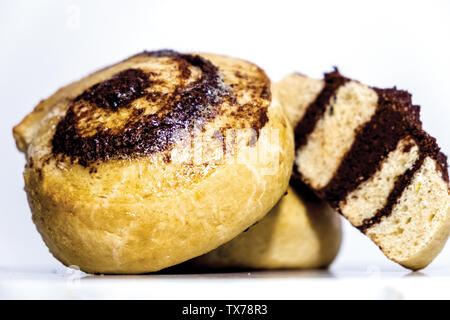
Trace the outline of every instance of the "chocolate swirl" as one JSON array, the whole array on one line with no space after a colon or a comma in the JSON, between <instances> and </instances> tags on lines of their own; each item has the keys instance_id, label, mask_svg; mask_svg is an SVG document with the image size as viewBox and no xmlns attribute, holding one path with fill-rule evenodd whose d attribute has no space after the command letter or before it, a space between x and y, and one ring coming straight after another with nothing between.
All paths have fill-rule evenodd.
<instances>
[{"instance_id":1,"label":"chocolate swirl","mask_svg":"<svg viewBox=\"0 0 450 320\"><path fill-rule=\"evenodd\" d=\"M247 118L246 125L258 130L262 128L268 120L266 113L270 100L270 83L263 73L259 82L252 82L251 76L243 87L241 83L225 83L224 76L212 62L198 55L182 54L168 50L141 53L130 58L147 59L151 60L166 59L162 64L163 70L147 70L143 67L123 70L106 80L90 87L72 101L65 115L58 124L52 140L52 152L60 160L66 156L84 166L100 161L143 156L168 150L179 138L179 132L185 130L202 129L206 124L219 116L233 117L236 124ZM239 104L239 90L249 90L258 96L253 103ZM177 74L173 76L173 66L176 66ZM225 126L233 126L229 118Z\"/></svg>"}]
</instances>

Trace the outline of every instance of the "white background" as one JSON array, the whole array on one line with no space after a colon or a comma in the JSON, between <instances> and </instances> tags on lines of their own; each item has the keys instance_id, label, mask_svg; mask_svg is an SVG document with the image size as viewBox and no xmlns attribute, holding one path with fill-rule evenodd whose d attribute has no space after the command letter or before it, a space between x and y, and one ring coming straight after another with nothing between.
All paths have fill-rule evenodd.
<instances>
[{"instance_id":1,"label":"white background","mask_svg":"<svg viewBox=\"0 0 450 320\"><path fill-rule=\"evenodd\" d=\"M0 215L0 267L58 267L59 263L51 257L34 227L23 189L22 173L25 159L15 148L11 130L40 100L48 96L61 86L102 67L145 49L171 48L183 51L200 51L226 54L250 60L260 65L275 80L294 70L315 77L337 65L343 74L371 85L382 87L395 86L412 91L414 102L423 106L422 117L426 129L437 138L444 152L450 153L450 1L279 1L127 1L16 1L0 0L0 121L1 163L0 202L2 209ZM402 270L399 266L387 260L374 245L357 231L345 224L345 240L339 256L332 269ZM428 270L433 270L450 265L450 247L448 246Z\"/></svg>"}]
</instances>

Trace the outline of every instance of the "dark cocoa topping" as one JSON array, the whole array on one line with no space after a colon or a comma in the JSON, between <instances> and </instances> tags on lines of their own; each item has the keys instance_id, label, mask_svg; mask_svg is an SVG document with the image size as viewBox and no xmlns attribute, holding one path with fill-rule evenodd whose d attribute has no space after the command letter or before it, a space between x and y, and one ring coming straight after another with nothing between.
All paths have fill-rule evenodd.
<instances>
[{"instance_id":1,"label":"dark cocoa topping","mask_svg":"<svg viewBox=\"0 0 450 320\"><path fill-rule=\"evenodd\" d=\"M205 124L219 115L227 114L228 110L223 110L222 105L226 104L233 110L241 107L236 101L237 89L248 90L245 86L232 90L224 83L217 67L207 60L197 55L180 54L170 50L163 50L154 52L143 52L133 57L167 58L178 65L179 75L176 79L178 83L169 91L159 89L165 86L165 75L139 69L129 69L119 72L111 78L89 88L72 101L65 116L59 122L52 140L52 150L59 160L67 156L73 162L86 166L110 159L119 159L142 156L167 150L187 132L204 128ZM260 101L270 95L270 82L265 78L255 92L261 91L259 99L251 108L242 112L235 111L234 122L242 121L259 131L268 120L266 112L270 101ZM145 99L148 103L158 110L150 114L136 103L137 99ZM199 77L189 82L192 68L198 68L201 72ZM103 119L112 117L110 123Z\"/></svg>"},{"instance_id":2,"label":"dark cocoa topping","mask_svg":"<svg viewBox=\"0 0 450 320\"><path fill-rule=\"evenodd\" d=\"M437 170L441 171L443 180L448 184L449 184L449 177L447 156L444 153L440 152L439 152L436 157L437 165Z\"/></svg>"},{"instance_id":3,"label":"dark cocoa topping","mask_svg":"<svg viewBox=\"0 0 450 320\"><path fill-rule=\"evenodd\" d=\"M135 55L133 57L139 56L152 57L160 58L163 57L172 57L177 56L180 54L179 53L173 50L169 49L163 49L159 50L153 51L148 51L146 50Z\"/></svg>"},{"instance_id":4,"label":"dark cocoa topping","mask_svg":"<svg viewBox=\"0 0 450 320\"><path fill-rule=\"evenodd\" d=\"M336 67L333 72L325 74L325 86L316 98L308 107L303 118L301 120L297 125L295 129L295 138L296 150L303 146L306 143L308 135L313 131L317 123L324 113L327 107L330 103L331 98L334 96L338 88L350 80L349 79L342 77ZM331 107L330 112L334 109Z\"/></svg>"},{"instance_id":5,"label":"dark cocoa topping","mask_svg":"<svg viewBox=\"0 0 450 320\"><path fill-rule=\"evenodd\" d=\"M110 79L93 86L74 99L74 102L83 101L95 104L99 108L109 109L116 112L118 108L124 107L128 107L130 103L137 99L146 95L146 90L151 84L149 77L150 75L139 69L128 69L117 74Z\"/></svg>"}]
</instances>

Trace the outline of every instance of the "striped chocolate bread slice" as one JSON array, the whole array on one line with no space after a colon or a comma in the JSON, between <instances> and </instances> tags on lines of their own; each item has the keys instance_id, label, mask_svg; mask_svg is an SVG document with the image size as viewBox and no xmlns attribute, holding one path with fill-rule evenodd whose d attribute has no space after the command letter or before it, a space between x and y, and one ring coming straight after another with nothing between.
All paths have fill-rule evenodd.
<instances>
[{"instance_id":1,"label":"striped chocolate bread slice","mask_svg":"<svg viewBox=\"0 0 450 320\"><path fill-rule=\"evenodd\" d=\"M321 198L327 201L353 225L369 237L392 260L408 268L415 270L426 267L442 249L450 233L450 199L446 156L441 153L436 141L423 130L419 115L420 106L411 105L411 94L401 90L372 88L344 77L336 70L325 75L325 80L315 80L299 74L289 75L275 85L275 91L294 125L296 138L296 157L294 167L295 174Z\"/></svg>"}]
</instances>

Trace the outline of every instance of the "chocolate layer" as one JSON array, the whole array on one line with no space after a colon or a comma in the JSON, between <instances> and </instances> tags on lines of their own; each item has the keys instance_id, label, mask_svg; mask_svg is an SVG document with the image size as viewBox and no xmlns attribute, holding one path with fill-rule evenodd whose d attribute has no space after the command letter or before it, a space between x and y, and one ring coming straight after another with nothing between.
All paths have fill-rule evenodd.
<instances>
[{"instance_id":1,"label":"chocolate layer","mask_svg":"<svg viewBox=\"0 0 450 320\"><path fill-rule=\"evenodd\" d=\"M74 99L74 102L83 101L94 104L100 108L116 111L120 108L129 107L131 102L146 95L146 89L151 86L150 76L151 75L139 69L128 69L117 74L110 79L93 86Z\"/></svg>"},{"instance_id":2,"label":"chocolate layer","mask_svg":"<svg viewBox=\"0 0 450 320\"><path fill-rule=\"evenodd\" d=\"M329 104L331 99L335 94L338 88L350 80L349 79L342 77L336 68L333 72L325 74L325 84L323 89L312 103L308 107L303 117L297 125L295 129L295 137L296 151L305 144L308 136L314 129L317 123L324 113L328 104Z\"/></svg>"},{"instance_id":3,"label":"chocolate layer","mask_svg":"<svg viewBox=\"0 0 450 320\"><path fill-rule=\"evenodd\" d=\"M357 227L360 231L365 232L369 228L375 224L379 223L383 217L390 215L392 211L395 204L397 203L404 191L410 184L415 174L421 167L424 161L425 157L422 155L420 155L419 159L417 159L413 166L409 169L395 182L394 187L391 191L389 195L383 208L377 211L373 217L364 219L361 225Z\"/></svg>"},{"instance_id":4,"label":"chocolate layer","mask_svg":"<svg viewBox=\"0 0 450 320\"><path fill-rule=\"evenodd\" d=\"M415 141L419 147L419 157L411 168L406 171L396 182L392 190L387 199L385 206L381 209L371 218L365 219L359 229L364 232L369 228L380 221L385 216L390 215L395 205L401 197L404 191L410 184L415 174L421 167L425 159L429 157L435 160L437 164L437 168L442 174L443 179L448 183L448 172L447 157L442 153L434 138L429 135L422 129L422 125L420 119L420 107L411 105L411 97L408 93L408 100L402 100L403 104L395 98L399 91L395 89L375 89L379 96L379 107L380 109L391 104L397 104L401 106L400 113L403 113L403 121L406 127L404 136L411 136ZM408 145L403 151L408 153Z\"/></svg>"},{"instance_id":5,"label":"chocolate layer","mask_svg":"<svg viewBox=\"0 0 450 320\"><path fill-rule=\"evenodd\" d=\"M66 114L57 125L52 141L52 151L60 160L66 156L84 166L100 161L148 155L154 153L168 150L180 137L180 133L184 131L201 130L205 124L219 115L226 115L230 110L223 110L222 106L225 102L233 110L238 110L233 113L233 122L246 121L240 127L251 127L258 131L267 123L267 108L270 103L270 81L264 76L260 82L250 81L247 87L236 86L236 90L247 90L252 96L254 103L241 106L237 103L234 87L225 85L217 67L208 60L197 55L182 54L169 50L162 50L153 52L143 52L133 57L168 58L178 65L179 75L173 91L168 93L154 88L165 84L165 75L139 69L129 69L119 72L111 78L90 87L72 101ZM106 116L117 114L123 123L113 128L102 122L99 113ZM133 103L138 99L145 99L159 110L149 115L144 108L139 108ZM192 66L201 70L201 76L196 80L188 83ZM125 112L126 118L122 120Z\"/></svg>"},{"instance_id":6,"label":"chocolate layer","mask_svg":"<svg viewBox=\"0 0 450 320\"><path fill-rule=\"evenodd\" d=\"M375 172L379 170L382 160L386 159L389 153L395 149L399 141L404 137L413 133L412 131L415 126L420 125L418 112L418 108L411 106L411 102L410 95L404 91L391 90L385 93L381 91L378 92L379 98L376 111L369 121L358 128L355 134L355 139L352 146L343 159L338 169L328 185L318 191L321 197L325 199L337 207L339 201L344 200L348 193L352 192L362 183L368 180Z\"/></svg>"}]
</instances>

